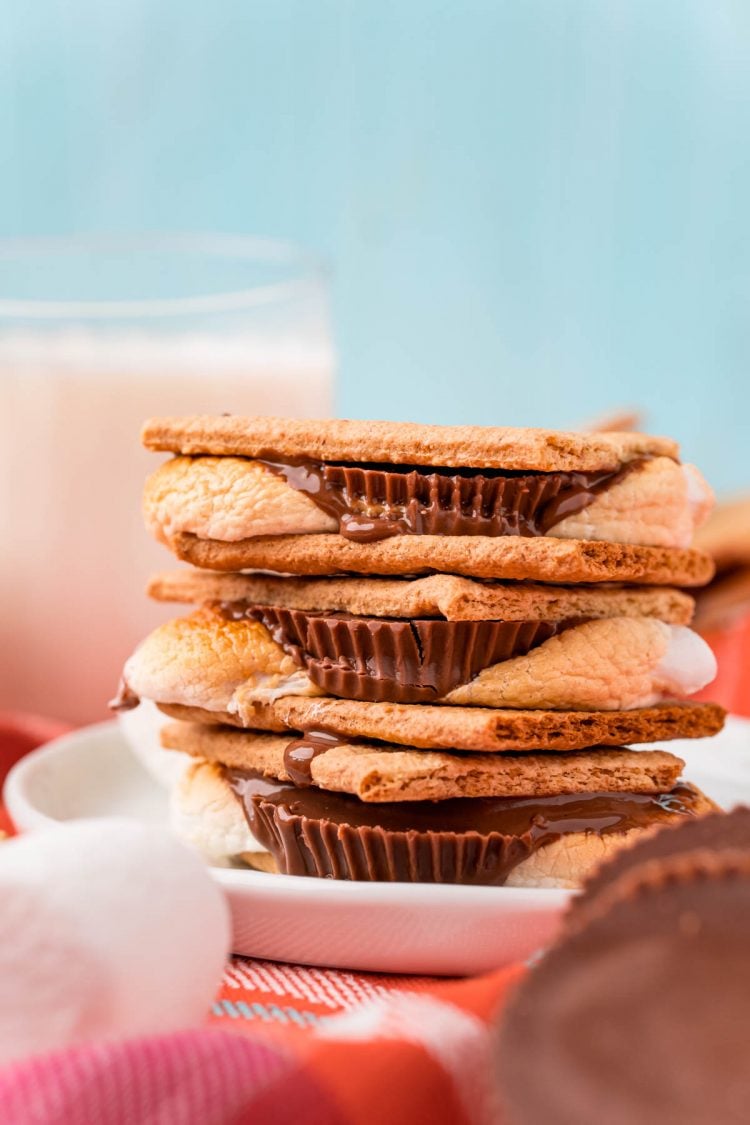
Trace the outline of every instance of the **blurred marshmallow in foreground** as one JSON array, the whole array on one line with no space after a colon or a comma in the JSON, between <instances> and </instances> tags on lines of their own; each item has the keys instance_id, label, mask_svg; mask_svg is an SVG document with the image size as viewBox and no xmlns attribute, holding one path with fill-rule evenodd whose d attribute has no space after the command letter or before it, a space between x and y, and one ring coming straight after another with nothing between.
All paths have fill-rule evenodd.
<instances>
[{"instance_id":1,"label":"blurred marshmallow in foreground","mask_svg":"<svg viewBox=\"0 0 750 1125\"><path fill-rule=\"evenodd\" d=\"M230 923L225 899L197 856L164 831L116 818L73 822L0 844L0 1062L87 1041L171 1031L202 1023L215 994L230 947Z\"/></svg>"}]
</instances>

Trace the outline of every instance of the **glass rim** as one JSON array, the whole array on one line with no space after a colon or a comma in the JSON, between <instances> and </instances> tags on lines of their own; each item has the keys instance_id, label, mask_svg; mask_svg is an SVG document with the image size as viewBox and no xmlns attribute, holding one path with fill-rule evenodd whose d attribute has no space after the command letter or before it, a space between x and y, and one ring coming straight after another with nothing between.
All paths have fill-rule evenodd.
<instances>
[{"instance_id":1,"label":"glass rim","mask_svg":"<svg viewBox=\"0 0 750 1125\"><path fill-rule=\"evenodd\" d=\"M268 238L215 232L141 232L131 233L79 234L0 238L0 262L37 255L66 255L81 250L118 252L138 254L150 251L203 253L208 256L290 264L299 274L287 280L262 284L216 293L174 298L150 298L119 300L34 300L0 297L0 319L105 319L182 316L198 313L225 313L274 302L294 295L325 280L328 271L321 257L292 242Z\"/></svg>"}]
</instances>

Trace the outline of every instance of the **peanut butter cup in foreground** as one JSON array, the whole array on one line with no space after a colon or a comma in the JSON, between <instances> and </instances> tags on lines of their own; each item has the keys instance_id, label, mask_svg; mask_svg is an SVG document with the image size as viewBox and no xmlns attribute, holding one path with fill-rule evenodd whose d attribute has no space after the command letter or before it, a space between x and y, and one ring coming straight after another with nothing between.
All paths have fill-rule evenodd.
<instances>
[{"instance_id":1,"label":"peanut butter cup in foreground","mask_svg":"<svg viewBox=\"0 0 750 1125\"><path fill-rule=\"evenodd\" d=\"M744 850L750 854L750 808L740 807L730 813L714 812L695 820L674 820L668 825L669 831L661 831L638 840L609 858L587 878L579 895L572 899L566 918L568 927L575 927L595 905L596 900L623 876L647 862L699 849L709 849L713 851Z\"/></svg>"},{"instance_id":2,"label":"peanut butter cup in foreground","mask_svg":"<svg viewBox=\"0 0 750 1125\"><path fill-rule=\"evenodd\" d=\"M645 861L626 872L582 912L575 930L553 947L521 983L505 1011L497 1046L499 1089L508 1125L580 1125L581 1121L617 1125L679 1123L683 1125L739 1125L747 1121L750 1092L747 1045L750 1022L750 851L746 848L690 847L690 829L662 832L673 841L681 835L686 850ZM734 828L727 822L727 843L733 838ZM696 824L696 843L702 834Z\"/></svg>"}]
</instances>

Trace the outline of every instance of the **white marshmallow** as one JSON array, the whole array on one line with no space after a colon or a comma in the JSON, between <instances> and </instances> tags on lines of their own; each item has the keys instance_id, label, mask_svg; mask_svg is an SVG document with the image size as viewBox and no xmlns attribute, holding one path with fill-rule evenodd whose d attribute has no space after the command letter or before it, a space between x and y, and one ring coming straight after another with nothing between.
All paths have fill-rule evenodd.
<instances>
[{"instance_id":1,"label":"white marshmallow","mask_svg":"<svg viewBox=\"0 0 750 1125\"><path fill-rule=\"evenodd\" d=\"M169 1031L202 1023L218 987L230 947L229 913L222 893L198 857L163 830L116 818L71 822L3 843L0 849L0 1062L87 1041Z\"/></svg>"},{"instance_id":2,"label":"white marshmallow","mask_svg":"<svg viewBox=\"0 0 750 1125\"><path fill-rule=\"evenodd\" d=\"M654 670L654 682L662 691L664 698L671 695L686 696L691 695L710 683L715 678L717 671L717 663L713 652L707 643L695 632L686 626L670 625L669 630L669 637L666 651Z\"/></svg>"},{"instance_id":3,"label":"white marshmallow","mask_svg":"<svg viewBox=\"0 0 750 1125\"><path fill-rule=\"evenodd\" d=\"M193 760L192 768L186 772L172 793L170 804L170 824L176 835L186 844L195 849L213 866L227 866L236 857L248 852L266 852L251 833L241 806L214 763Z\"/></svg>"},{"instance_id":4,"label":"white marshmallow","mask_svg":"<svg viewBox=\"0 0 750 1125\"><path fill-rule=\"evenodd\" d=\"M255 703L270 704L280 698L291 696L315 697L322 694L303 669L288 675L267 675L259 672L235 690L227 707L228 713L237 715L248 725L252 725L252 719Z\"/></svg>"}]
</instances>

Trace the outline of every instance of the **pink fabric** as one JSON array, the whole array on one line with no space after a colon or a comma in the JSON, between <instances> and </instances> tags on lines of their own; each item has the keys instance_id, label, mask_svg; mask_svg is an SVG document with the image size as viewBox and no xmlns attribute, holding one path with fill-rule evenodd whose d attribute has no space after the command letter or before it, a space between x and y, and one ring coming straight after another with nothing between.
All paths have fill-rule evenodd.
<instances>
[{"instance_id":1,"label":"pink fabric","mask_svg":"<svg viewBox=\"0 0 750 1125\"><path fill-rule=\"evenodd\" d=\"M382 998L366 1000L356 1010L332 1017L315 1027L234 1024L231 1032L208 1026L173 1034L84 1046L25 1059L0 1070L0 1122L15 1125L228 1125L246 1122L258 1125L439 1125L499 1125L501 1118L494 1076L494 1020L523 970L516 966L474 980L443 982L420 994L396 989Z\"/></svg>"},{"instance_id":2,"label":"pink fabric","mask_svg":"<svg viewBox=\"0 0 750 1125\"><path fill-rule=\"evenodd\" d=\"M26 1060L0 1072L0 1121L16 1125L208 1125L250 1121L295 1121L335 1125L340 1119L331 1100L293 1062L279 1046L220 1031L202 1029L166 1036L95 1045ZM282 1116L274 1116L274 1104L281 1099ZM293 1082L284 1081L296 1070Z\"/></svg>"}]
</instances>

